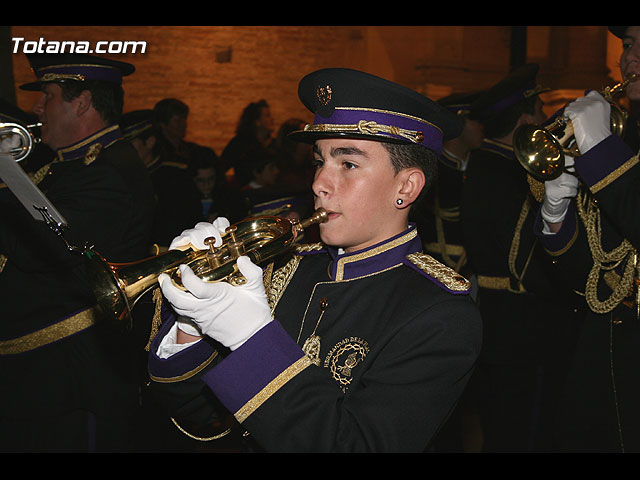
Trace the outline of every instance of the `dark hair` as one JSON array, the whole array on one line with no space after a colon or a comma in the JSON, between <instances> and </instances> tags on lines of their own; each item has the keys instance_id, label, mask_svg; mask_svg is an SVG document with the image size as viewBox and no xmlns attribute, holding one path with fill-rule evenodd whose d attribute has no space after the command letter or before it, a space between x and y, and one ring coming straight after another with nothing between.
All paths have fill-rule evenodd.
<instances>
[{"instance_id":1,"label":"dark hair","mask_svg":"<svg viewBox=\"0 0 640 480\"><path fill-rule=\"evenodd\" d=\"M168 98L158 101L154 107L154 113L155 121L165 124L168 124L172 117L177 115L184 116L188 115L189 111L189 107L183 102L174 98Z\"/></svg>"},{"instance_id":2,"label":"dark hair","mask_svg":"<svg viewBox=\"0 0 640 480\"><path fill-rule=\"evenodd\" d=\"M92 99L92 105L106 124L116 124L121 118L124 101L124 91L122 86L100 81L86 80L81 82L76 81L60 82L59 84L62 90L62 96L65 101L69 102L80 95L83 91L87 90L91 93Z\"/></svg>"},{"instance_id":3,"label":"dark hair","mask_svg":"<svg viewBox=\"0 0 640 480\"><path fill-rule=\"evenodd\" d=\"M211 156L203 155L194 155L189 162L188 169L192 176L196 175L198 170L211 168L217 171L218 170L216 165L215 158Z\"/></svg>"},{"instance_id":4,"label":"dark hair","mask_svg":"<svg viewBox=\"0 0 640 480\"><path fill-rule=\"evenodd\" d=\"M389 153L392 165L396 174L403 169L408 168L416 167L421 169L425 175L425 184L415 203L419 202L429 189L437 175L438 155L432 150L419 145L401 144L389 143L383 142L382 144Z\"/></svg>"},{"instance_id":5,"label":"dark hair","mask_svg":"<svg viewBox=\"0 0 640 480\"><path fill-rule=\"evenodd\" d=\"M259 119L264 108L269 108L267 101L263 99L256 102L253 102L246 106L243 111L237 126L236 134L254 136L256 131L255 122Z\"/></svg>"},{"instance_id":6,"label":"dark hair","mask_svg":"<svg viewBox=\"0 0 640 480\"><path fill-rule=\"evenodd\" d=\"M523 114L534 114L538 97L539 96L535 95L524 99L506 110L497 115L482 120L486 137L491 138L498 138L503 137L510 133L515 127L519 118Z\"/></svg>"}]
</instances>

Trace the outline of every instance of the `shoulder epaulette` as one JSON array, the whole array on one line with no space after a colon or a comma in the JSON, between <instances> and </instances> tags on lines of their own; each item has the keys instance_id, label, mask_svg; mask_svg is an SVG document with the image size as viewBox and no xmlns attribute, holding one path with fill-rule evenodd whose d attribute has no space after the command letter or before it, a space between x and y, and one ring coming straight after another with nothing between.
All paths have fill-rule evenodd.
<instances>
[{"instance_id":1,"label":"shoulder epaulette","mask_svg":"<svg viewBox=\"0 0 640 480\"><path fill-rule=\"evenodd\" d=\"M406 256L407 259L414 268L451 293L460 294L464 294L469 293L472 284L463 276L451 268L443 264L428 254L422 253L413 253Z\"/></svg>"}]
</instances>

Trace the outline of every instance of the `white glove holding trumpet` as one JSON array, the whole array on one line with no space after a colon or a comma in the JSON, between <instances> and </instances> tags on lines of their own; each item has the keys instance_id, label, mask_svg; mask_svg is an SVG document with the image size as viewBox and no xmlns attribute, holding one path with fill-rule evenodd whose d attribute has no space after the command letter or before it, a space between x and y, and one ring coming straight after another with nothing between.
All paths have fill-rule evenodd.
<instances>
[{"instance_id":1,"label":"white glove holding trumpet","mask_svg":"<svg viewBox=\"0 0 640 480\"><path fill-rule=\"evenodd\" d=\"M585 96L577 99L569 104L565 109L565 114L572 122L575 140L580 153L584 155L588 151L596 145L612 134L610 125L611 123L611 104L599 93L595 91L591 91Z\"/></svg>"},{"instance_id":2,"label":"white glove holding trumpet","mask_svg":"<svg viewBox=\"0 0 640 480\"><path fill-rule=\"evenodd\" d=\"M217 282L206 282L201 279L186 265L180 265L180 269L184 291L174 285L168 275L162 273L158 279L164 296L181 317L177 327L188 334L195 336L207 335L234 351L256 332L272 320L270 308L267 301L261 268L253 263L248 256L240 256L237 260L238 271L246 278L246 283L236 286L223 281ZM204 240L209 237L216 237L215 246L222 246L222 236L229 225L229 221L221 216L212 223L200 222L192 229L185 230L171 242L170 249L179 249L191 245L200 250L209 249Z\"/></svg>"}]
</instances>

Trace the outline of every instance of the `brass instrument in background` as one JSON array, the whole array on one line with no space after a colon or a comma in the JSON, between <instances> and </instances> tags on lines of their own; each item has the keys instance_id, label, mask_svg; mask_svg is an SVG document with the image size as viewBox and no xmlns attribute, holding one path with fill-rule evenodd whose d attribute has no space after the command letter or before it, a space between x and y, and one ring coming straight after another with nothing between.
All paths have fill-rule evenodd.
<instances>
[{"instance_id":1,"label":"brass instrument in background","mask_svg":"<svg viewBox=\"0 0 640 480\"><path fill-rule=\"evenodd\" d=\"M182 288L179 267L182 263L188 265L200 279L211 282L224 281L233 284L241 284L245 280L238 271L236 260L240 255L247 255L255 264L263 266L276 256L291 249L304 228L327 221L327 212L323 209L317 209L312 216L304 220L295 220L274 216L263 216L248 218L229 227L223 238L222 246L216 248L213 244L215 239L211 237L204 241L209 245L209 250L171 250L152 257L135 262L122 264L110 263L90 248L83 253L87 259L87 272L103 318L107 321L126 331L132 328L131 312L138 299L157 285L159 275L165 272L178 287Z\"/></svg>"},{"instance_id":2,"label":"brass instrument in background","mask_svg":"<svg viewBox=\"0 0 640 480\"><path fill-rule=\"evenodd\" d=\"M558 178L565 170L565 155L576 157L582 155L575 143L572 121L561 113L555 119L546 125L522 125L514 132L513 145L515 154L521 164L531 176L542 182ZM610 123L612 134L622 136L629 113L616 103L614 97L619 95L629 83L636 80L637 76L633 73L623 81L600 92L611 105Z\"/></svg>"},{"instance_id":3,"label":"brass instrument in background","mask_svg":"<svg viewBox=\"0 0 640 480\"><path fill-rule=\"evenodd\" d=\"M14 147L8 152L1 152L11 154L17 163L19 162L28 156L31 152L34 146L42 140L34 133L34 129L41 126L41 123L34 124L25 126L18 123L0 122L0 140L10 136L18 136L20 139L20 146Z\"/></svg>"}]
</instances>

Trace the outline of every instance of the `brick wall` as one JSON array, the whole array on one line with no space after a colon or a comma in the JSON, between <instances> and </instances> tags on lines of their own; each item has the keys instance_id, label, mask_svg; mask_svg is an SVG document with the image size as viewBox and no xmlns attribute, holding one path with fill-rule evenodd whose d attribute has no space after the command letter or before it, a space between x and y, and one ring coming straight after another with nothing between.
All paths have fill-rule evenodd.
<instances>
[{"instance_id":1,"label":"brick wall","mask_svg":"<svg viewBox=\"0 0 640 480\"><path fill-rule=\"evenodd\" d=\"M435 99L453 92L486 88L505 76L509 67L509 26L288 26L279 26L12 26L10 35L34 42L43 37L46 41L86 41L93 45L98 41L145 41L147 52L112 56L134 63L137 69L135 74L125 79L125 111L152 107L160 99L170 97L179 98L191 107L187 139L213 147L219 154L232 137L241 111L249 103L264 98L269 102L276 126L294 116L308 121L312 118L297 98L297 84L301 77L318 68L340 66L362 69L409 86ZM607 51L606 27L541 27L529 27L528 48L529 60L541 63L540 79L544 84L556 89L570 89L569 93L585 88L597 88L611 83L609 77L619 55L619 40L613 40L614 51ZM16 86L34 79L24 55L20 53L11 56ZM17 104L29 111L38 94L16 90ZM566 100L563 95L557 102L561 104Z\"/></svg>"},{"instance_id":2,"label":"brick wall","mask_svg":"<svg viewBox=\"0 0 640 480\"><path fill-rule=\"evenodd\" d=\"M354 35L351 27L257 26L142 26L112 27L50 26L44 27L12 26L12 37L21 37L29 41L36 41L42 37L48 42L66 40L95 42L101 40L134 40L146 42L147 49L145 54L109 55L136 64L136 73L125 79L125 111L153 107L161 98L173 97L184 101L190 108L188 139L213 147L219 154L233 135L240 113L247 104L265 98L270 105L276 126L293 116L309 121L310 115L297 98L297 85L300 78L314 69L331 66L347 66L343 60ZM29 81L33 78L24 54L17 54L12 57L16 86ZM16 90L17 102L22 109L29 110L38 94Z\"/></svg>"}]
</instances>

